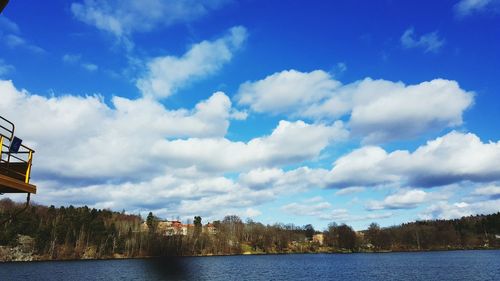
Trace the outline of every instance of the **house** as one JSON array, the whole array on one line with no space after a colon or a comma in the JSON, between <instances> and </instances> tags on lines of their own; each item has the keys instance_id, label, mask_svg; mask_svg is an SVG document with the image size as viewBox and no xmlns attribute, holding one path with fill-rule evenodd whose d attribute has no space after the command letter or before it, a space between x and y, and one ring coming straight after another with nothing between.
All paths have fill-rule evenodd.
<instances>
[{"instance_id":1,"label":"house","mask_svg":"<svg viewBox=\"0 0 500 281\"><path fill-rule=\"evenodd\" d=\"M203 230L202 228L203 233L206 233L210 235L213 235L217 233L217 230L214 224L211 223L207 223L204 227L203 225Z\"/></svg>"},{"instance_id":2,"label":"house","mask_svg":"<svg viewBox=\"0 0 500 281\"><path fill-rule=\"evenodd\" d=\"M150 229L149 228L146 222L142 222L144 223L141 223L140 228L140 232L146 232Z\"/></svg>"},{"instance_id":3,"label":"house","mask_svg":"<svg viewBox=\"0 0 500 281\"><path fill-rule=\"evenodd\" d=\"M173 220L175 221L164 221L164 227L161 229L161 233L165 236L172 236L179 235L186 236L188 233L188 225L185 225L181 222L177 220Z\"/></svg>"},{"instance_id":4,"label":"house","mask_svg":"<svg viewBox=\"0 0 500 281\"><path fill-rule=\"evenodd\" d=\"M320 234L314 234L312 238L312 240L314 243L318 243L319 245L323 245L324 241L324 237L323 233L318 233Z\"/></svg>"},{"instance_id":5,"label":"house","mask_svg":"<svg viewBox=\"0 0 500 281\"><path fill-rule=\"evenodd\" d=\"M189 228L194 226L191 224L184 224L177 220L168 221L170 220L166 220L164 221L159 221L156 228L156 232L164 236L169 236L180 235L184 236L188 235L189 229ZM149 228L146 222L143 222L140 227L141 232L145 232L149 231Z\"/></svg>"},{"instance_id":6,"label":"house","mask_svg":"<svg viewBox=\"0 0 500 281\"><path fill-rule=\"evenodd\" d=\"M169 221L168 219L163 221L159 221L156 228L156 232L164 236L175 236L179 235L182 236L186 236L194 231L194 224L184 224L180 221L176 220ZM207 223L202 229L203 233L208 233L206 234L212 235L217 233L217 228L211 223ZM149 228L146 222L143 222L140 226L140 232L148 232Z\"/></svg>"}]
</instances>

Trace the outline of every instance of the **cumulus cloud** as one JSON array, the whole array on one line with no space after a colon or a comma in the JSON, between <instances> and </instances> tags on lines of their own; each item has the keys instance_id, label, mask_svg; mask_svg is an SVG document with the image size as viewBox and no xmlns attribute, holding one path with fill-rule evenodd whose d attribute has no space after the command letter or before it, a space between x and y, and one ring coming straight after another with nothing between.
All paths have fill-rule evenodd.
<instances>
[{"instance_id":1,"label":"cumulus cloud","mask_svg":"<svg viewBox=\"0 0 500 281\"><path fill-rule=\"evenodd\" d=\"M257 168L245 173L240 174L239 179L240 183L254 190L273 189L285 192L300 191L304 191L311 188L324 187L324 177L328 175L328 170L322 169L313 169L306 167L301 167L288 171L284 171L278 168Z\"/></svg>"},{"instance_id":2,"label":"cumulus cloud","mask_svg":"<svg viewBox=\"0 0 500 281\"><path fill-rule=\"evenodd\" d=\"M117 209L123 208L132 209L156 209L166 207L175 204L184 199L197 199L209 196L231 192L232 189L238 188L235 183L225 177L209 176L197 173L194 169L174 170L166 169L163 175L158 175L150 179L135 182L129 181L121 183L103 183L88 185L84 187L74 186L70 184L64 188L50 184L40 185L44 190L40 194L40 199L49 198L58 202L65 203L97 205L102 208L103 207Z\"/></svg>"},{"instance_id":3,"label":"cumulus cloud","mask_svg":"<svg viewBox=\"0 0 500 281\"><path fill-rule=\"evenodd\" d=\"M437 203L430 206L424 211L419 215L421 219L456 219L465 216L480 214L488 214L495 213L500 211L500 198L495 200L491 200L475 202L471 203L461 202L450 203L446 201L442 201Z\"/></svg>"},{"instance_id":4,"label":"cumulus cloud","mask_svg":"<svg viewBox=\"0 0 500 281\"><path fill-rule=\"evenodd\" d=\"M457 17L465 17L475 13L482 12L495 5L496 5L500 4L500 1L496 0L460 0L454 7L454 11Z\"/></svg>"},{"instance_id":5,"label":"cumulus cloud","mask_svg":"<svg viewBox=\"0 0 500 281\"><path fill-rule=\"evenodd\" d=\"M343 156L336 160L334 163L330 177L329 176L330 187L341 188L360 186L371 186L400 181L401 177L398 173L393 173L380 164L384 162L388 157L387 152L380 147L370 146L365 146ZM361 177L358 175L364 175Z\"/></svg>"},{"instance_id":6,"label":"cumulus cloud","mask_svg":"<svg viewBox=\"0 0 500 281\"><path fill-rule=\"evenodd\" d=\"M378 146L365 146L355 150L339 158L334 162L331 170L317 168L301 167L286 171L275 167L267 168L256 168L239 175L239 182L254 190L261 190L269 188L284 189L306 190L312 188L335 188L340 189L335 195L343 195L363 191L366 187L385 186L401 187L406 186L415 186L425 188L436 187L465 182L489 183L500 179L500 168L494 164L500 161L500 142L483 142L475 135L471 133L462 133L454 131L430 141L411 152L406 150L399 150L388 152ZM412 208L420 203L445 199L450 195L445 192L436 192L430 193L420 189L403 189L380 202L370 205L368 209L385 209ZM496 196L497 186L491 185L476 190L472 195L487 195ZM239 156L229 160L219 157L221 163L226 163L227 167L234 165L243 165ZM317 152L313 151L308 157L313 157ZM262 159L258 163L266 163Z\"/></svg>"},{"instance_id":7,"label":"cumulus cloud","mask_svg":"<svg viewBox=\"0 0 500 281\"><path fill-rule=\"evenodd\" d=\"M273 189L261 190L253 190L238 182L225 177L203 173L193 168L186 169L167 169L151 178L138 181L129 181L118 183L105 182L81 186L70 183L63 187L56 181L37 181L39 191L35 199L37 202L58 205L81 205L85 204L91 207L100 208L108 208L116 210L126 209L130 213L152 212L164 218L174 218L179 217L185 220L189 219L198 214L207 220L219 219L228 214L236 214L244 217L256 217L262 213L256 208L261 204L274 200L281 191Z\"/></svg>"},{"instance_id":8,"label":"cumulus cloud","mask_svg":"<svg viewBox=\"0 0 500 281\"><path fill-rule=\"evenodd\" d=\"M214 41L203 41L194 45L181 57L169 56L156 57L147 63L147 70L137 81L136 85L140 89L144 96L159 98L164 98L170 96L178 90L194 80L202 78L216 73L223 65L231 60L234 52L239 49L246 39L247 33L244 27L238 26L230 29L227 35Z\"/></svg>"},{"instance_id":9,"label":"cumulus cloud","mask_svg":"<svg viewBox=\"0 0 500 281\"><path fill-rule=\"evenodd\" d=\"M333 80L329 74L321 70L316 70L309 73L305 73L294 70L288 70L277 73L271 75L262 80L254 82L247 81L241 85L236 98L241 105L249 105L251 109L257 112L269 112L274 114L283 113L287 113L299 111L301 106L316 103L331 95L334 90L340 86L340 82Z\"/></svg>"},{"instance_id":10,"label":"cumulus cloud","mask_svg":"<svg viewBox=\"0 0 500 281\"><path fill-rule=\"evenodd\" d=\"M282 206L281 209L285 212L293 215L302 216L308 216L323 220L344 222L363 221L387 218L392 216L392 213L387 212L385 213L373 213L362 215L351 215L347 209L339 208L333 208L332 204L326 201L321 197L314 197L312 198L305 199L300 202L295 202Z\"/></svg>"},{"instance_id":11,"label":"cumulus cloud","mask_svg":"<svg viewBox=\"0 0 500 281\"><path fill-rule=\"evenodd\" d=\"M328 146L331 142L343 140L347 137L347 133L341 121L337 121L333 125L313 124L308 124L302 121L291 122L287 121L280 121L278 125L269 136L254 138L247 142L234 142L224 138L200 138L178 139L170 141L166 140L157 142L153 148L155 154L170 160L175 165L186 167L193 165L202 170L219 171L239 171L259 167L270 167L295 163L313 159L319 156L321 151ZM213 161L216 154L217 161Z\"/></svg>"},{"instance_id":12,"label":"cumulus cloud","mask_svg":"<svg viewBox=\"0 0 500 281\"><path fill-rule=\"evenodd\" d=\"M496 164L500 159L500 142L483 142L475 135L471 133L462 133L454 131L430 141L411 152L404 150L399 150L389 153L380 147L372 146L367 146L357 149L335 161L329 180L329 187L370 186L391 183L396 183L403 186L416 186L429 187L440 186L464 181L481 182L490 182L500 179L500 167Z\"/></svg>"},{"instance_id":13,"label":"cumulus cloud","mask_svg":"<svg viewBox=\"0 0 500 281\"><path fill-rule=\"evenodd\" d=\"M436 192L432 193L428 192L418 189L402 189L393 194L386 197L381 201L369 201L365 208L368 210L397 209L412 209L418 207L420 204L429 202L431 201L447 199L448 195L449 194Z\"/></svg>"},{"instance_id":14,"label":"cumulus cloud","mask_svg":"<svg viewBox=\"0 0 500 281\"><path fill-rule=\"evenodd\" d=\"M230 191L223 194L219 194L212 196L207 196L191 199L181 200L177 209L188 217L193 215L202 214L206 217L214 219L222 217L229 214L238 214L247 217L254 217L260 215L260 211L255 210L255 207L275 199L279 194L271 189L267 190L252 190L242 186L236 185L236 187Z\"/></svg>"},{"instance_id":15,"label":"cumulus cloud","mask_svg":"<svg viewBox=\"0 0 500 281\"><path fill-rule=\"evenodd\" d=\"M119 0L84 0L86 1L72 3L71 7L71 11L78 20L119 37L123 36L127 36L137 32L147 32L162 26L168 26L178 23L186 23L195 20L220 7L230 1L222 0L207 0L203 1L187 0L172 0L168 1L154 0L143 0L139 1L127 0L123 1Z\"/></svg>"},{"instance_id":16,"label":"cumulus cloud","mask_svg":"<svg viewBox=\"0 0 500 281\"><path fill-rule=\"evenodd\" d=\"M111 99L111 106L107 105L101 96L95 95L79 97L70 95L46 97L16 89L11 81L0 81L1 98L0 105L2 115L15 121L18 129L17 134L37 151L34 172L35 179L68 179L100 182L105 179L113 182L140 181L163 172L165 168L193 168L200 171L220 174L230 171L250 171L245 175L241 175L241 179L248 188L258 190L267 183L272 187L289 187L295 185L299 188L303 178L308 178L307 187L327 171L302 168L291 171L272 170L277 166L312 160L320 155L321 151L333 142L343 140L347 137L347 132L340 121L331 125L281 121L270 135L254 138L247 142L235 142L225 138L233 110L230 99L222 92L215 93L208 99L200 102L191 110L183 109L169 110L155 100L147 99L133 100L116 96ZM267 173L267 178L258 178ZM272 169L268 173L263 169Z\"/></svg>"},{"instance_id":17,"label":"cumulus cloud","mask_svg":"<svg viewBox=\"0 0 500 281\"><path fill-rule=\"evenodd\" d=\"M426 200L427 196L426 192L422 190L405 190L388 196L382 201L372 201L367 204L366 208L369 210L394 209L410 209L415 208Z\"/></svg>"},{"instance_id":18,"label":"cumulus cloud","mask_svg":"<svg viewBox=\"0 0 500 281\"><path fill-rule=\"evenodd\" d=\"M341 118L343 116L350 116L348 125L352 130L354 136L362 136L365 143L373 143L401 139L413 138L427 132L461 125L463 112L472 105L474 94L461 89L456 81L438 79L414 85L406 85L401 82L394 82L383 80L375 80L368 78L345 85L335 80L326 72L319 70L308 73L304 73L293 70L289 70L273 74L260 81L246 82L240 86L236 99L240 105L248 105L252 111L276 114L290 114L297 117L310 118L317 120Z\"/></svg>"},{"instance_id":19,"label":"cumulus cloud","mask_svg":"<svg viewBox=\"0 0 500 281\"><path fill-rule=\"evenodd\" d=\"M245 217L252 218L254 218L259 216L263 213L262 212L256 209L252 208L247 208L244 213L245 215Z\"/></svg>"},{"instance_id":20,"label":"cumulus cloud","mask_svg":"<svg viewBox=\"0 0 500 281\"><path fill-rule=\"evenodd\" d=\"M182 109L170 110L156 100L147 98L131 99L115 96L108 103L99 95L78 96L68 95L46 97L15 88L11 81L0 81L0 111L3 116L16 122L16 135L21 136L25 143L36 150L33 172L33 182L37 183L40 191L35 200L40 203L86 205L98 208L126 209L130 212L152 211L165 217L177 214L186 219L195 214L210 218L216 218L231 213L247 217L259 216L256 206L275 199L280 194L288 194L319 186L328 171L303 167L288 171L276 168L277 166L312 160L320 155L321 151L333 142L345 139L348 134L341 121L329 124L281 121L271 134L253 139L247 142L235 142L225 138L230 119L239 115L234 109L229 98L222 92L215 93L209 98L200 102L192 109ZM244 172L233 180L223 175L230 171Z\"/></svg>"},{"instance_id":21,"label":"cumulus cloud","mask_svg":"<svg viewBox=\"0 0 500 281\"><path fill-rule=\"evenodd\" d=\"M350 123L353 133L363 136L366 142L376 142L393 139L414 137L426 132L433 131L448 127L454 127L463 124L462 113L473 103L473 93L462 90L456 82L442 79L436 79L431 81L413 85L406 86L401 83L396 84L385 81L375 81L365 80L358 87L368 87L373 90L370 101L356 105L353 109L351 114ZM363 93L358 97L363 99Z\"/></svg>"},{"instance_id":22,"label":"cumulus cloud","mask_svg":"<svg viewBox=\"0 0 500 281\"><path fill-rule=\"evenodd\" d=\"M0 111L4 117L15 120L20 135L37 150L34 173L38 172L58 177L87 178L103 177L110 179L145 177L148 171L156 171L158 167L164 167L168 162L154 162L157 156L152 149L155 143L166 138L185 137L222 137L227 133L231 111L231 100L222 92L214 93L209 99L200 102L191 110L183 109L169 110L156 101L148 99L133 100L116 96L111 99L112 107L108 106L100 96L96 95L80 97L71 95L47 97L31 94L24 90L17 90L10 81L0 81L0 91L2 95L0 102Z\"/></svg>"},{"instance_id":23,"label":"cumulus cloud","mask_svg":"<svg viewBox=\"0 0 500 281\"><path fill-rule=\"evenodd\" d=\"M413 48L419 48L423 49L425 53L431 52L436 53L444 46L445 40L439 37L437 31L421 35L420 37L415 34L414 28L408 28L402 35L400 39L401 43L403 47L408 49Z\"/></svg>"},{"instance_id":24,"label":"cumulus cloud","mask_svg":"<svg viewBox=\"0 0 500 281\"><path fill-rule=\"evenodd\" d=\"M492 184L493 185L489 185L476 188L471 194L471 195L478 196L482 196L489 197L493 199L500 199L500 186Z\"/></svg>"},{"instance_id":25,"label":"cumulus cloud","mask_svg":"<svg viewBox=\"0 0 500 281\"><path fill-rule=\"evenodd\" d=\"M308 216L318 218L324 220L330 220L345 221L349 216L348 210L344 209L334 209L332 204L323 200L321 197L315 197L304 200L299 203L296 202L285 205L280 208L287 213L299 216Z\"/></svg>"}]
</instances>

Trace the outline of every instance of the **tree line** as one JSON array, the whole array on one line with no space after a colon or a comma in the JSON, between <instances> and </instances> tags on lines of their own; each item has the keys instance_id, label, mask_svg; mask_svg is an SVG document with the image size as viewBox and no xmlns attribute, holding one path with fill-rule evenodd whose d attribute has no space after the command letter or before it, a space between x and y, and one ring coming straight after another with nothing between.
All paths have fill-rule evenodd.
<instances>
[{"instance_id":1,"label":"tree line","mask_svg":"<svg viewBox=\"0 0 500 281\"><path fill-rule=\"evenodd\" d=\"M165 235L154 228L160 220L150 212L146 220L147 231L141 228L143 221L140 216L106 210L100 210L87 207L61 207L33 205L0 227L0 247L17 247L21 237L29 238L32 255L37 259L68 259L138 257L169 255L218 255L252 253L358 252L379 251L406 251L489 248L500 248L500 213L465 217L453 220L442 220L420 221L383 228L373 222L367 230L355 232L352 227L345 224L330 223L324 231L315 230L312 225L299 226L292 224L276 224L268 225L250 220L243 222L240 217L233 215L225 217L221 220L212 222L217 232L211 233L204 231L202 219L199 215L193 218L193 223L186 235ZM8 199L2 199L0 203L0 220L6 219L23 206Z\"/></svg>"}]
</instances>

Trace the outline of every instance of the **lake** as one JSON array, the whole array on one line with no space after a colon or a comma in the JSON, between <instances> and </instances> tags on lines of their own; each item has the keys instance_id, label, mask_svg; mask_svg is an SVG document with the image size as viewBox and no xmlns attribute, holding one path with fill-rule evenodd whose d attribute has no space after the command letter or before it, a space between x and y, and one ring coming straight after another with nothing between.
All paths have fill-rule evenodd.
<instances>
[{"instance_id":1,"label":"lake","mask_svg":"<svg viewBox=\"0 0 500 281\"><path fill-rule=\"evenodd\" d=\"M85 261L63 261L20 263L0 263L0 280L70 280L74 281L85 280L274 280L441 280L500 280L500 250L487 251L476 251L423 252L415 253L345 254L305 254L283 255L239 256L204 257L189 257L172 260L164 259L142 259Z\"/></svg>"}]
</instances>

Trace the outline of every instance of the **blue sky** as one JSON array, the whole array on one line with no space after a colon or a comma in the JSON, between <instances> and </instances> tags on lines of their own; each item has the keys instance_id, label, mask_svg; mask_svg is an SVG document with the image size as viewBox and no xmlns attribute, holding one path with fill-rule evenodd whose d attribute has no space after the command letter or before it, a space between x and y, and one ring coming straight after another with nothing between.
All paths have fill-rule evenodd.
<instances>
[{"instance_id":1,"label":"blue sky","mask_svg":"<svg viewBox=\"0 0 500 281\"><path fill-rule=\"evenodd\" d=\"M496 120L500 120L500 70L500 3L496 0L425 1L412 2L388 1L167 1L58 1L43 3L39 1L11 1L0 17L0 114L16 122L19 136L37 150L32 181L38 185L38 194L32 199L40 203L59 205L87 205L144 214L151 211L164 218L188 219L200 214L207 221L233 214L267 223L281 222L301 225L311 223L321 230L330 222L347 223L361 230L374 220L384 226L420 219L447 218L500 211L500 131Z\"/></svg>"}]
</instances>

